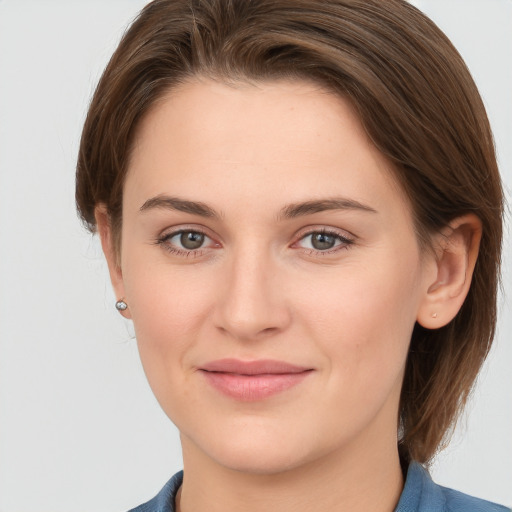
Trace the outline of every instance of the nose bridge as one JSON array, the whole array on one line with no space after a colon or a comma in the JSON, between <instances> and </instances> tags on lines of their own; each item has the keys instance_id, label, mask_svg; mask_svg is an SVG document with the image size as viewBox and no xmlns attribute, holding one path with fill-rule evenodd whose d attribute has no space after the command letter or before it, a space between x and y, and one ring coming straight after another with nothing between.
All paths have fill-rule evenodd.
<instances>
[{"instance_id":1,"label":"nose bridge","mask_svg":"<svg viewBox=\"0 0 512 512\"><path fill-rule=\"evenodd\" d=\"M218 308L218 326L223 330L240 339L250 339L281 330L286 326L289 320L289 314L285 298L282 291L277 287L277 262L267 247L254 241L233 249L228 259L222 297L219 297Z\"/></svg>"}]
</instances>

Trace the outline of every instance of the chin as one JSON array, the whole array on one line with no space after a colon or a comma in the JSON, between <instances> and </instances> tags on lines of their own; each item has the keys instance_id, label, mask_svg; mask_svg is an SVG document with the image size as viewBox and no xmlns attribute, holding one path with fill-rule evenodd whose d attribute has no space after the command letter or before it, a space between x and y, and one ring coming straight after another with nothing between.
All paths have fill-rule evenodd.
<instances>
[{"instance_id":1,"label":"chin","mask_svg":"<svg viewBox=\"0 0 512 512\"><path fill-rule=\"evenodd\" d=\"M235 447L228 448L220 450L217 458L217 453L212 453L210 456L216 457L216 462L226 468L237 472L258 475L273 475L285 473L303 465L306 462L296 450L283 450L283 447L276 448L276 444L271 447L244 446L239 449Z\"/></svg>"},{"instance_id":2,"label":"chin","mask_svg":"<svg viewBox=\"0 0 512 512\"><path fill-rule=\"evenodd\" d=\"M316 446L310 441L316 437L312 435L301 436L297 429L294 435L290 435L290 429L279 429L268 425L247 425L243 427L228 429L221 433L217 431L213 432L207 437L201 435L184 440L185 446L192 442L197 455L201 456L205 455L215 464L236 472L261 475L274 475L291 471L311 462L317 458L321 458L322 454L329 452L329 447L321 446Z\"/></svg>"}]
</instances>

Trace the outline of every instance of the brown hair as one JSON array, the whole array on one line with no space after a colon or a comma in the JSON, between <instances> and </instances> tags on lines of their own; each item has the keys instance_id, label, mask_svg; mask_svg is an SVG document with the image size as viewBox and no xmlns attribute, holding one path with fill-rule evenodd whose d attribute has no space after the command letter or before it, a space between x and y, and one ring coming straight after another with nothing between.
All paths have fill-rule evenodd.
<instances>
[{"instance_id":1,"label":"brown hair","mask_svg":"<svg viewBox=\"0 0 512 512\"><path fill-rule=\"evenodd\" d=\"M396 177L411 200L419 242L428 243L429 237L457 217L473 211L484 225L481 246L469 294L456 318L443 328L428 331L417 324L413 333L401 395L399 447L403 459L428 463L447 437L467 399L478 372L490 348L495 329L501 243L503 199L492 136L483 104L465 63L445 35L425 15L403 0L155 0L145 7L124 36L102 76L91 103L83 131L78 159L76 196L79 213L90 230L95 230L94 208L101 202L107 207L115 234L120 233L123 182L135 129L146 111L171 88L197 75L223 80L271 80L280 78L313 80L343 96L354 105L368 134L377 148L393 162Z\"/></svg>"}]
</instances>

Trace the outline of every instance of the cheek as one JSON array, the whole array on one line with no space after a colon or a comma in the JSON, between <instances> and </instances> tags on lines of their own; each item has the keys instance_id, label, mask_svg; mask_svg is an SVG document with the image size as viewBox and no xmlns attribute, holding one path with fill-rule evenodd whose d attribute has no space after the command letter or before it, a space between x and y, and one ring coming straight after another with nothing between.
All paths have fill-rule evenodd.
<instances>
[{"instance_id":1,"label":"cheek","mask_svg":"<svg viewBox=\"0 0 512 512\"><path fill-rule=\"evenodd\" d=\"M142 363L149 382L157 398L166 411L165 402L172 399L168 391L178 384L177 377L187 377L186 370L191 366L187 362L187 357L197 340L201 338L201 331L204 327L204 319L208 317L212 306L215 287L199 274L192 276L181 268L160 263L149 265L138 265L136 254L124 263L126 298L129 304Z\"/></svg>"},{"instance_id":2,"label":"cheek","mask_svg":"<svg viewBox=\"0 0 512 512\"><path fill-rule=\"evenodd\" d=\"M418 261L413 255L404 259L403 253L400 259L390 251L388 257L380 256L378 265L365 265L360 262L351 265L301 295L306 298L301 303L302 317L307 319L307 328L330 361L333 385L344 389L349 386L362 391L367 387L392 385L401 374L407 354L419 302Z\"/></svg>"},{"instance_id":3,"label":"cheek","mask_svg":"<svg viewBox=\"0 0 512 512\"><path fill-rule=\"evenodd\" d=\"M211 279L208 278L208 272L196 267L172 265L165 261L165 257L154 253L154 248L150 248L148 258L143 250L127 252L127 256L123 264L123 272L125 289L135 327L145 340L151 332L150 340L157 342L160 338L180 340L184 330L188 331L196 326L197 320L205 314L205 310L210 306L213 293Z\"/></svg>"}]
</instances>

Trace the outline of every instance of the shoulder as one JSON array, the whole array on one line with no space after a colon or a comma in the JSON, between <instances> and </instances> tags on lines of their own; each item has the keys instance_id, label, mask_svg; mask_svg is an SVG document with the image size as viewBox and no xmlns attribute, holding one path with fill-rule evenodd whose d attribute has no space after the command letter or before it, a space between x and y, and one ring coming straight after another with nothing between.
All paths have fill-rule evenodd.
<instances>
[{"instance_id":1,"label":"shoulder","mask_svg":"<svg viewBox=\"0 0 512 512\"><path fill-rule=\"evenodd\" d=\"M455 490L439 486L444 495L446 503L446 510L450 512L460 512L464 511L481 512L511 512L511 509L504 506L471 496Z\"/></svg>"},{"instance_id":2,"label":"shoulder","mask_svg":"<svg viewBox=\"0 0 512 512\"><path fill-rule=\"evenodd\" d=\"M130 510L129 512L175 512L175 498L183 480L183 471L180 471L173 476L164 486L158 494L151 500L137 507Z\"/></svg>"},{"instance_id":3,"label":"shoulder","mask_svg":"<svg viewBox=\"0 0 512 512\"><path fill-rule=\"evenodd\" d=\"M491 502L467 495L461 492L438 485L431 478L427 470L418 463L413 462L409 467L403 492L395 512L511 512L511 509L505 507Z\"/></svg>"},{"instance_id":4,"label":"shoulder","mask_svg":"<svg viewBox=\"0 0 512 512\"><path fill-rule=\"evenodd\" d=\"M509 508L456 491L439 485L434 482L425 468L417 463L412 463L408 470L405 486L395 512L512 512ZM175 498L184 478L181 470L173 476L153 499L129 511L130 512L175 512Z\"/></svg>"}]
</instances>

